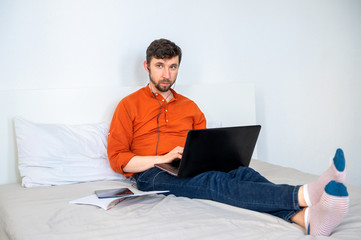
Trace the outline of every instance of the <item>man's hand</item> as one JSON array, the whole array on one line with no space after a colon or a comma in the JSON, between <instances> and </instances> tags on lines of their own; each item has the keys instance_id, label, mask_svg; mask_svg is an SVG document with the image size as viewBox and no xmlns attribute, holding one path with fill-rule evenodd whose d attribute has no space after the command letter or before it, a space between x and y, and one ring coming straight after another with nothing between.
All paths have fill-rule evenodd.
<instances>
[{"instance_id":1,"label":"man's hand","mask_svg":"<svg viewBox=\"0 0 361 240\"><path fill-rule=\"evenodd\" d=\"M182 156L184 148L179 146L176 147L168 153L164 155L159 157L160 162L156 162L159 163L169 163L175 160L178 160L182 158Z\"/></svg>"},{"instance_id":2,"label":"man's hand","mask_svg":"<svg viewBox=\"0 0 361 240\"><path fill-rule=\"evenodd\" d=\"M160 156L134 156L123 169L124 172L136 173L144 171L151 168L156 164L165 163L169 163L175 160L178 160L182 158L183 151L184 147L177 146L167 154Z\"/></svg>"}]
</instances>

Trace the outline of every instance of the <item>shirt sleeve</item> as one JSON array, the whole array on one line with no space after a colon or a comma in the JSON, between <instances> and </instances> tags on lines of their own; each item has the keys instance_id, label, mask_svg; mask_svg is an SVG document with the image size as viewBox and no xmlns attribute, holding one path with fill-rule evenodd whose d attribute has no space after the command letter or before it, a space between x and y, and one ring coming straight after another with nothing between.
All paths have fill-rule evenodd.
<instances>
[{"instance_id":1,"label":"shirt sleeve","mask_svg":"<svg viewBox=\"0 0 361 240\"><path fill-rule=\"evenodd\" d=\"M194 118L193 129L205 129L206 127L206 119L204 114L196 104L194 102L195 106L195 114Z\"/></svg>"},{"instance_id":2,"label":"shirt sleeve","mask_svg":"<svg viewBox=\"0 0 361 240\"><path fill-rule=\"evenodd\" d=\"M133 127L131 114L129 113L129 109L125 108L126 103L123 99L118 105L114 113L112 121L110 125L108 139L108 144L107 148L108 156L111 168L116 172L120 173L127 177L133 176L133 173L126 173L122 170L135 155L131 150L131 146L133 137Z\"/></svg>"}]
</instances>

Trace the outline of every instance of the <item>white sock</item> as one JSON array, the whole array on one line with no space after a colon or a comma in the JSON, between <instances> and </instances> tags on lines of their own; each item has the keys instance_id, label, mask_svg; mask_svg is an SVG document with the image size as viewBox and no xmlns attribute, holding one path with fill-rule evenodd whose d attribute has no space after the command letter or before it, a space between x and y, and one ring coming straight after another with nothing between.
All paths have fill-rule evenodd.
<instances>
[{"instance_id":1,"label":"white sock","mask_svg":"<svg viewBox=\"0 0 361 240\"><path fill-rule=\"evenodd\" d=\"M332 180L343 183L347 182L346 181L346 164L344 156L342 149L337 149L331 165L317 180L311 183L304 185L304 197L307 204L309 206L315 205L319 201L321 197L326 184Z\"/></svg>"},{"instance_id":2,"label":"white sock","mask_svg":"<svg viewBox=\"0 0 361 240\"><path fill-rule=\"evenodd\" d=\"M307 233L313 236L329 236L335 228L339 225L342 220L346 215L348 211L349 205L349 198L346 186L344 184L332 181L326 185L325 190L319 202L315 205L307 208L305 212L305 224Z\"/></svg>"}]
</instances>

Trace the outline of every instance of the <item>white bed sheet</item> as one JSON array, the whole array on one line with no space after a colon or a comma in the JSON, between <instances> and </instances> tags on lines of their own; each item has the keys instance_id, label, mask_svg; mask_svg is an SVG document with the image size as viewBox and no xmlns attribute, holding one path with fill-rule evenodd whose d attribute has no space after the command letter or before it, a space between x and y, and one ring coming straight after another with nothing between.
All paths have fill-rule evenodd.
<instances>
[{"instance_id":1,"label":"white bed sheet","mask_svg":"<svg viewBox=\"0 0 361 240\"><path fill-rule=\"evenodd\" d=\"M0 185L0 216L1 232L0 239L29 240L86 239L211 239L314 239L309 236L305 236L303 230L295 224L289 223L270 215L255 212L210 201L162 195L148 196L124 200L108 211L94 206L69 204L69 201L92 194L97 189L104 189L124 186L131 187L130 182L104 181L49 187L43 187L27 189L18 184L12 184ZM331 237L337 239L360 239L361 233L361 188L348 186L351 198L351 206L348 215L335 230ZM294 169L281 167L252 159L251 166L263 174L272 181L279 183L300 184L314 180L315 176L300 172Z\"/></svg>"}]
</instances>

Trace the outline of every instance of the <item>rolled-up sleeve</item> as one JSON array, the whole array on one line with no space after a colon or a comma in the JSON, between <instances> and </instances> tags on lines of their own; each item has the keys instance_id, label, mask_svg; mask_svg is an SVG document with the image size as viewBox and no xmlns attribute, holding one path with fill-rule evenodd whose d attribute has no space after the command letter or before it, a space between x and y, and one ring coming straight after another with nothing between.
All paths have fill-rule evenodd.
<instances>
[{"instance_id":1,"label":"rolled-up sleeve","mask_svg":"<svg viewBox=\"0 0 361 240\"><path fill-rule=\"evenodd\" d=\"M126 109L124 101L121 101L115 110L109 130L107 151L110 164L111 168L116 172L120 173L127 177L133 176L133 173L126 173L122 170L128 163L136 154L131 151L131 146L133 138L133 129L132 118L131 114Z\"/></svg>"}]
</instances>

